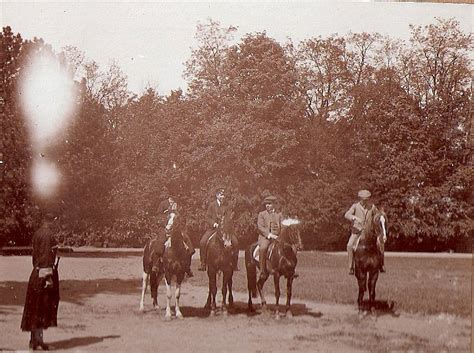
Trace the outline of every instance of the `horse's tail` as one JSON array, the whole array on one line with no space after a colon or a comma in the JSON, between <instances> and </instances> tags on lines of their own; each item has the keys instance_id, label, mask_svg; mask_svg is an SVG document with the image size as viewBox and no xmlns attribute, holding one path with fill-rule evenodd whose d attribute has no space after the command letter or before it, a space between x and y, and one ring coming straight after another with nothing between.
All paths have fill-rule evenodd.
<instances>
[{"instance_id":1,"label":"horse's tail","mask_svg":"<svg viewBox=\"0 0 474 353\"><path fill-rule=\"evenodd\" d=\"M249 294L254 298L258 297L257 296L257 274L256 265L253 263L252 258L251 250L249 247L245 252L245 261L247 277L247 282Z\"/></svg>"}]
</instances>

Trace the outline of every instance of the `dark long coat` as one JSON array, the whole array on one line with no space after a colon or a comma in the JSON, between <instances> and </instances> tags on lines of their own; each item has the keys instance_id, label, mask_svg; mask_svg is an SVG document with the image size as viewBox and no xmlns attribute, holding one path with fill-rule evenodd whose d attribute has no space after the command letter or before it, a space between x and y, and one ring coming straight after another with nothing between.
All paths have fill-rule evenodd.
<instances>
[{"instance_id":1,"label":"dark long coat","mask_svg":"<svg viewBox=\"0 0 474 353\"><path fill-rule=\"evenodd\" d=\"M59 303L59 279L57 267L54 263L56 254L55 247L56 243L47 225L43 225L33 236L33 269L29 278L21 326L22 331L31 331L34 329L53 327L57 326L57 315ZM50 288L45 288L45 278L39 278L39 268L53 267L53 286Z\"/></svg>"}]
</instances>

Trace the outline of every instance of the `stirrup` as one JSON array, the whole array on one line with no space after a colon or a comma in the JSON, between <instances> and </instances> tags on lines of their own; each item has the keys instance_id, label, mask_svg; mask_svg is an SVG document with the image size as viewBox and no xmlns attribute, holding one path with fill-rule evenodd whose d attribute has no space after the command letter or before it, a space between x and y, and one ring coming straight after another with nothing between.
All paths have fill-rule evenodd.
<instances>
[{"instance_id":1,"label":"stirrup","mask_svg":"<svg viewBox=\"0 0 474 353\"><path fill-rule=\"evenodd\" d=\"M354 268L350 268L349 273L349 275L354 275Z\"/></svg>"}]
</instances>

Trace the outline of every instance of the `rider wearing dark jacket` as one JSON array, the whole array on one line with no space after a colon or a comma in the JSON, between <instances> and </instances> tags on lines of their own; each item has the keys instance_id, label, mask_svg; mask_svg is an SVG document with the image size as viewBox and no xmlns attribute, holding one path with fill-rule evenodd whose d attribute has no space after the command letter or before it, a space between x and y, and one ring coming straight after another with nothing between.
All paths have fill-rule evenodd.
<instances>
[{"instance_id":1,"label":"rider wearing dark jacket","mask_svg":"<svg viewBox=\"0 0 474 353\"><path fill-rule=\"evenodd\" d=\"M230 216L230 209L225 203L225 188L220 187L216 189L216 199L209 204L206 214L206 230L200 241L200 253L201 265L199 268L200 271L205 271L207 268L207 245L210 238L217 230L222 220L226 216ZM233 260L234 270L238 271L238 248L239 250L238 240L235 234L231 234L231 243L235 250Z\"/></svg>"}]
</instances>

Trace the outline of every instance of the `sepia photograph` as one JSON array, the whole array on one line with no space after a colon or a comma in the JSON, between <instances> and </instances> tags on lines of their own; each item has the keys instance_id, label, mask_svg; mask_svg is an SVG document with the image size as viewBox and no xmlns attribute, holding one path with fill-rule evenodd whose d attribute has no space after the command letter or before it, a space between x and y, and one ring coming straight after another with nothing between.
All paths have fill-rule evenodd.
<instances>
[{"instance_id":1,"label":"sepia photograph","mask_svg":"<svg viewBox=\"0 0 474 353\"><path fill-rule=\"evenodd\" d=\"M471 1L169 1L5 1L0 1L0 352L35 351L82 352L251 352L472 352L474 174L472 93L474 8Z\"/></svg>"}]
</instances>

